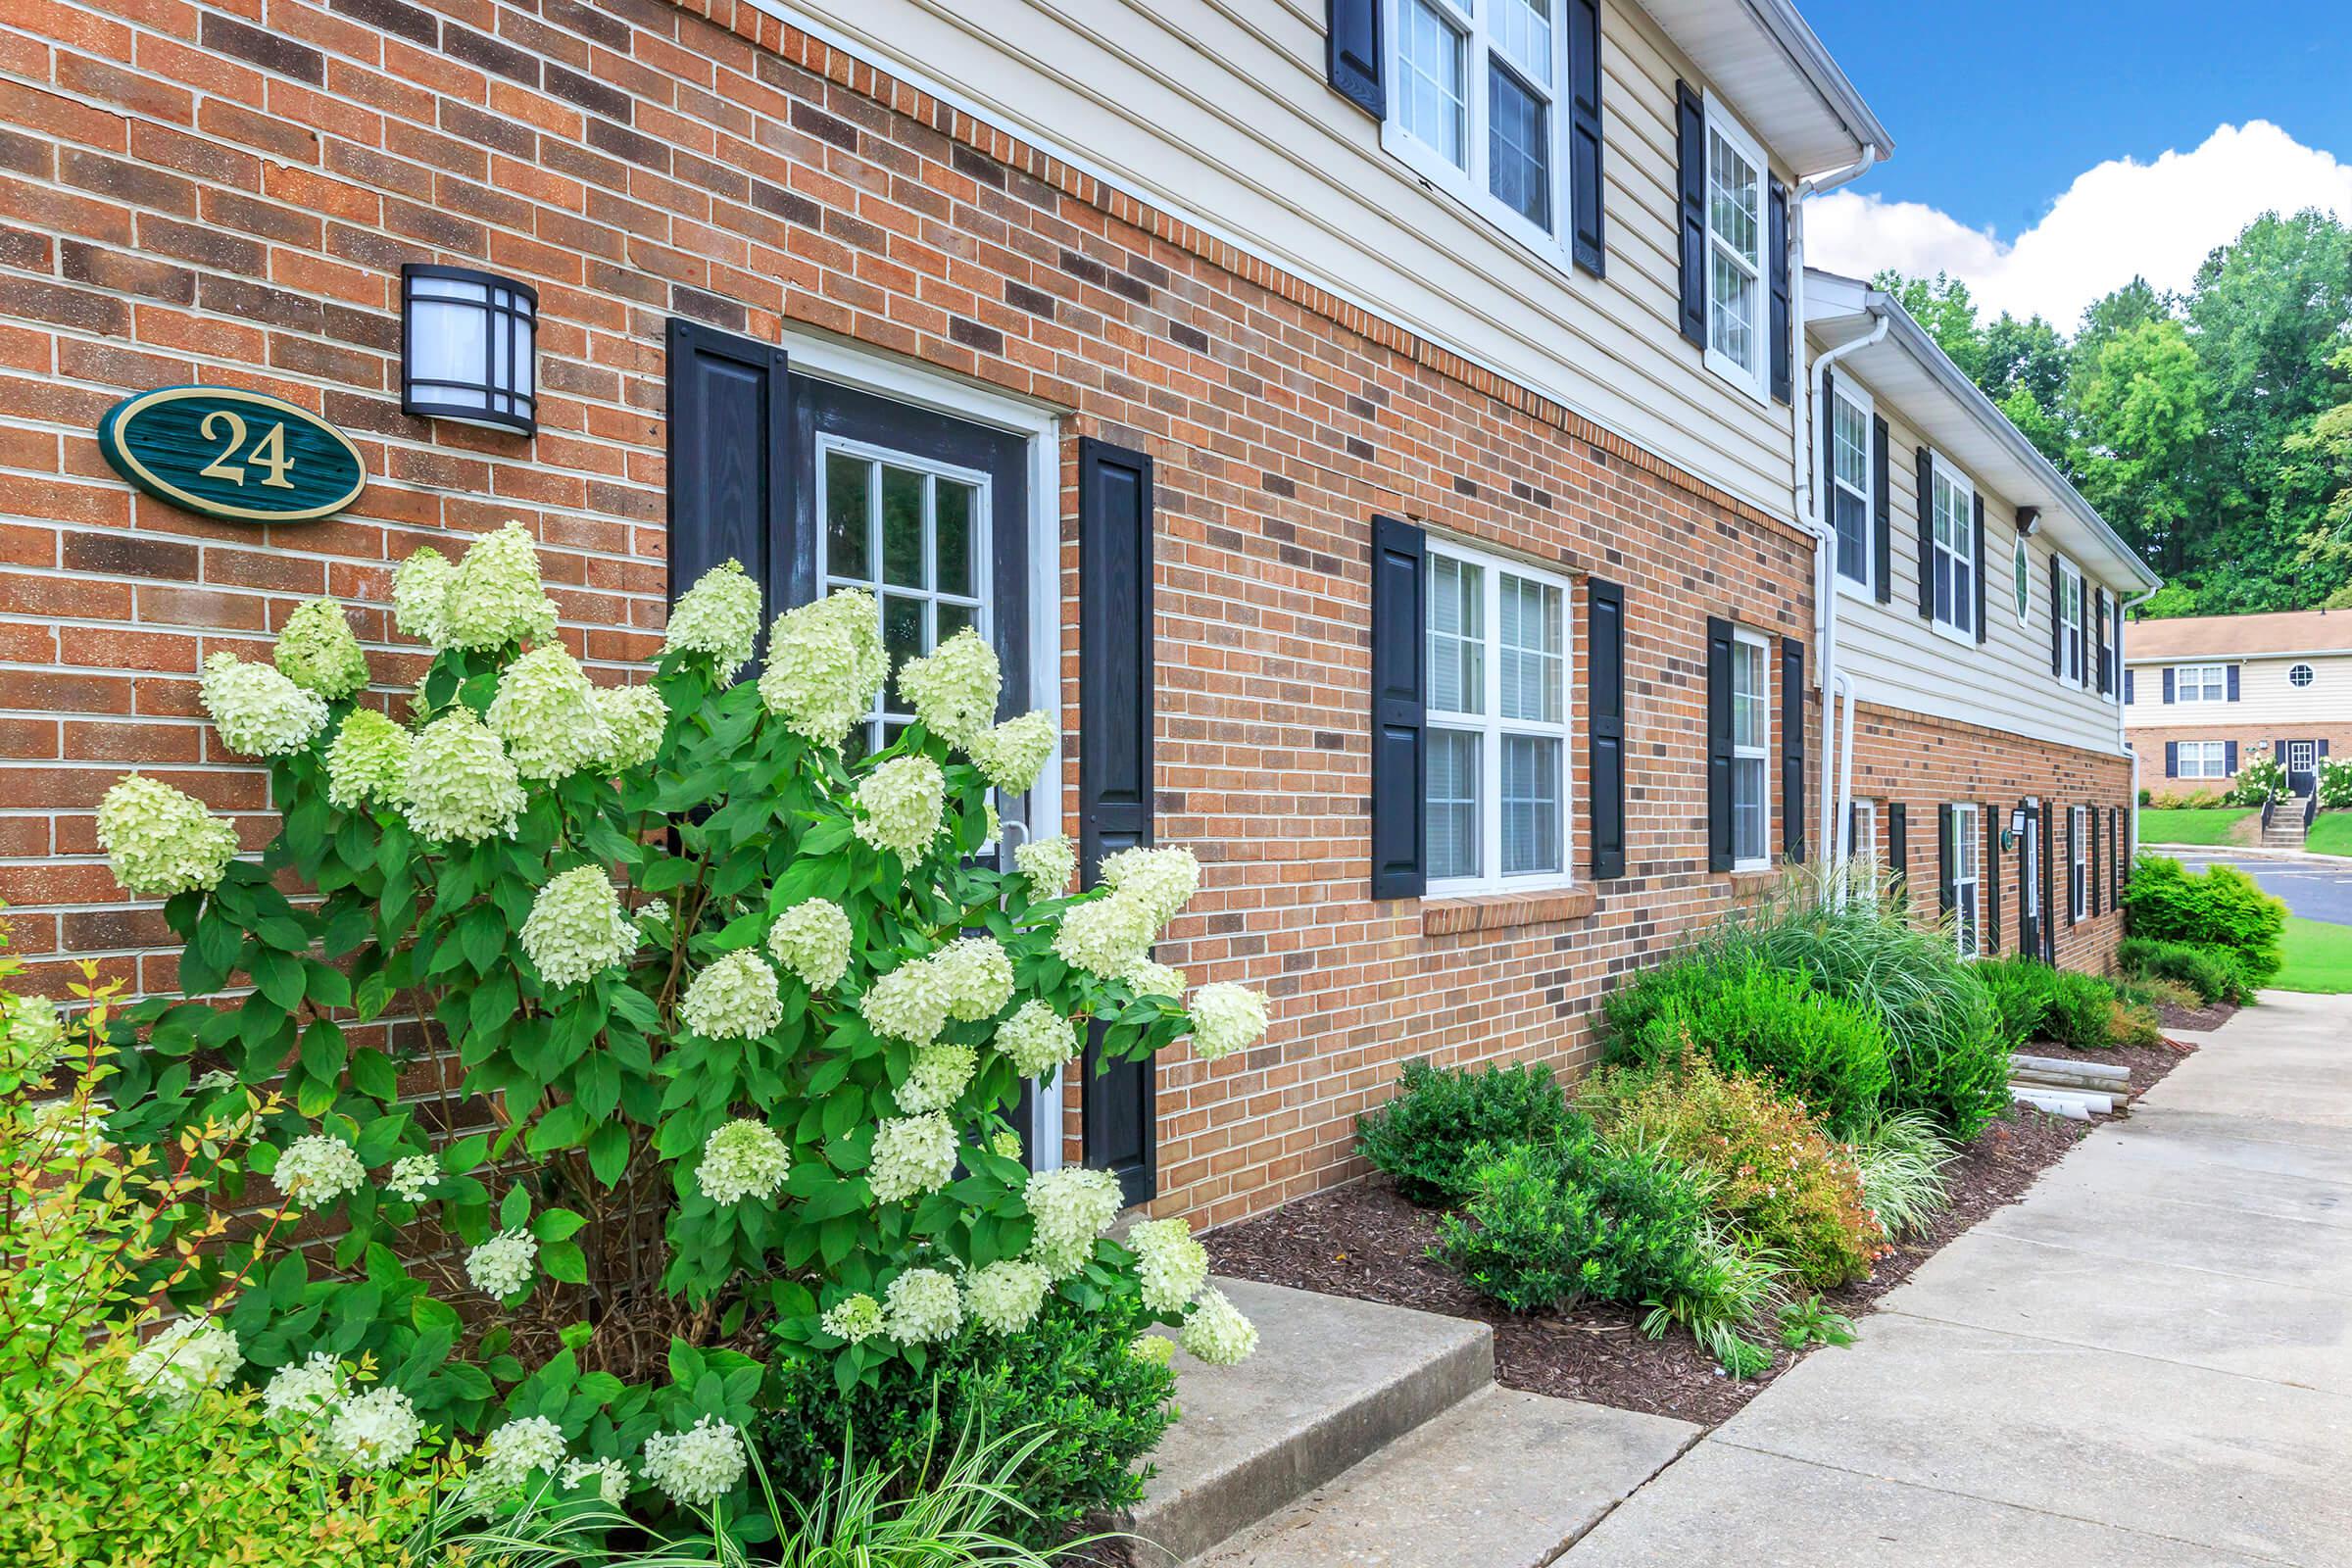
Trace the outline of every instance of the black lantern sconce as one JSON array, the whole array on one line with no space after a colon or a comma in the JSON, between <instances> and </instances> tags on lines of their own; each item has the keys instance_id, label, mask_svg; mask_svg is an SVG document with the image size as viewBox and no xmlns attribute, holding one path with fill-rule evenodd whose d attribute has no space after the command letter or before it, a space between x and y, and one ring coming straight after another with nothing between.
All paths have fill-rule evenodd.
<instances>
[{"instance_id":1,"label":"black lantern sconce","mask_svg":"<svg viewBox=\"0 0 2352 1568\"><path fill-rule=\"evenodd\" d=\"M403 322L402 408L409 415L451 419L528 434L535 432L535 345L538 302L535 290L519 282L476 270L412 263L402 269Z\"/></svg>"}]
</instances>

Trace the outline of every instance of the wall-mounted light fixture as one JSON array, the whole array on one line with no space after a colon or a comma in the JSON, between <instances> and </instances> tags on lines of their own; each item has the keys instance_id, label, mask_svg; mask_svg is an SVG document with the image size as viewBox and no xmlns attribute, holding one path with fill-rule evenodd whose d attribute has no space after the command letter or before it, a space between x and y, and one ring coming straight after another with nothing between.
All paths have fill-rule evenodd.
<instances>
[{"instance_id":1,"label":"wall-mounted light fixture","mask_svg":"<svg viewBox=\"0 0 2352 1568\"><path fill-rule=\"evenodd\" d=\"M535 352L537 294L526 284L476 270L411 263L402 269L403 316L402 403L404 413L530 433L535 430Z\"/></svg>"}]
</instances>

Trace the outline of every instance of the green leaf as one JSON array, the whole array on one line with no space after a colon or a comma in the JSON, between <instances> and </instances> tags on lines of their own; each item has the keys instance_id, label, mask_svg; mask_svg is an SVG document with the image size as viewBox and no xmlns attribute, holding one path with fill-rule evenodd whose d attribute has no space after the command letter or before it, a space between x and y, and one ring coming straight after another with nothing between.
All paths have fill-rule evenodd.
<instances>
[{"instance_id":1,"label":"green leaf","mask_svg":"<svg viewBox=\"0 0 2352 1568\"><path fill-rule=\"evenodd\" d=\"M346 1046L341 1028L330 1020L317 1019L304 1029L300 1040L299 1054L305 1072L316 1078L330 1082L342 1072L346 1057Z\"/></svg>"},{"instance_id":2,"label":"green leaf","mask_svg":"<svg viewBox=\"0 0 2352 1568\"><path fill-rule=\"evenodd\" d=\"M499 1221L502 1230L512 1230L521 1228L529 1218L531 1213L529 1195L523 1187L517 1186L510 1190L500 1204Z\"/></svg>"},{"instance_id":3,"label":"green leaf","mask_svg":"<svg viewBox=\"0 0 2352 1568\"><path fill-rule=\"evenodd\" d=\"M532 1234L541 1242L559 1242L573 1236L587 1224L584 1217L570 1210L556 1208L541 1211L534 1219L531 1226Z\"/></svg>"},{"instance_id":4,"label":"green leaf","mask_svg":"<svg viewBox=\"0 0 2352 1568\"><path fill-rule=\"evenodd\" d=\"M459 925L460 944L466 960L478 973L488 974L498 962L508 944L508 925L500 910L487 904L468 908Z\"/></svg>"},{"instance_id":5,"label":"green leaf","mask_svg":"<svg viewBox=\"0 0 2352 1568\"><path fill-rule=\"evenodd\" d=\"M384 971L379 970L365 977L355 989L354 1004L360 1023L371 1022L382 1013L389 1002L392 992L391 980Z\"/></svg>"},{"instance_id":6,"label":"green leaf","mask_svg":"<svg viewBox=\"0 0 2352 1568\"><path fill-rule=\"evenodd\" d=\"M544 1154L553 1151L573 1147L582 1141L588 1131L589 1121L585 1111L574 1102L566 1102L553 1107L540 1117L527 1136L526 1147L532 1154Z\"/></svg>"},{"instance_id":7,"label":"green leaf","mask_svg":"<svg viewBox=\"0 0 2352 1568\"><path fill-rule=\"evenodd\" d=\"M351 1005L353 991L348 975L331 965L316 960L307 960L305 966L307 977L306 992L311 1002L319 1006L344 1007Z\"/></svg>"},{"instance_id":8,"label":"green leaf","mask_svg":"<svg viewBox=\"0 0 2352 1568\"><path fill-rule=\"evenodd\" d=\"M576 1242L566 1240L550 1243L542 1247L539 1255L540 1265L553 1280L584 1285L588 1277L583 1250Z\"/></svg>"},{"instance_id":9,"label":"green leaf","mask_svg":"<svg viewBox=\"0 0 2352 1568\"><path fill-rule=\"evenodd\" d=\"M290 1013L303 1001L305 978L301 961L282 953L263 950L254 956L253 978L260 992L271 1004L282 1012Z\"/></svg>"},{"instance_id":10,"label":"green leaf","mask_svg":"<svg viewBox=\"0 0 2352 1568\"><path fill-rule=\"evenodd\" d=\"M598 1181L610 1188L617 1183L626 1168L629 1150L629 1132L624 1124L608 1121L589 1136L587 1152L591 1171Z\"/></svg>"}]
</instances>

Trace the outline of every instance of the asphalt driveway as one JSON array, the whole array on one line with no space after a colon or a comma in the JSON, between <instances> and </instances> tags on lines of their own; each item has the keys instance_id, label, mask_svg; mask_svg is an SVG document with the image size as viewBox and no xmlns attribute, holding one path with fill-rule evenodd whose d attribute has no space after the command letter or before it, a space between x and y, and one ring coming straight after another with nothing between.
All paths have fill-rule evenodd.
<instances>
[{"instance_id":1,"label":"asphalt driveway","mask_svg":"<svg viewBox=\"0 0 2352 1568\"><path fill-rule=\"evenodd\" d=\"M2218 862L2231 865L2254 877L2264 890L2287 903L2290 912L2304 918L2352 926L2352 863L2329 860L2232 857L2184 849L2175 854L2184 864L2196 869Z\"/></svg>"}]
</instances>

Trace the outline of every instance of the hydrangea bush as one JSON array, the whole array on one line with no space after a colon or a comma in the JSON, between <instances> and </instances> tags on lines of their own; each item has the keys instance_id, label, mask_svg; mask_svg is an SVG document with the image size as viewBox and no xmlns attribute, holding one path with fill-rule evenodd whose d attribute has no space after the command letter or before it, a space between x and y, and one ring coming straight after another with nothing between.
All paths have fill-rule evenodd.
<instances>
[{"instance_id":1,"label":"hydrangea bush","mask_svg":"<svg viewBox=\"0 0 2352 1568\"><path fill-rule=\"evenodd\" d=\"M1136 1058L1186 1038L1203 1058L1248 1049L1266 1031L1265 1000L1235 984L1188 985L1149 950L1199 885L1193 857L1175 848L1125 851L1081 894L1067 839L1026 843L995 864L993 793L1028 790L1054 744L1050 714L1000 719L996 657L967 631L898 672L917 720L877 756L849 755L887 672L872 598L846 592L779 616L755 682L760 589L730 562L682 596L648 681L598 689L559 640L528 534L512 524L452 561L420 550L395 575L396 623L435 655L397 719L364 704L370 672L340 608L318 601L294 615L270 664L213 660L202 696L224 744L269 761L282 827L258 858L239 858L230 828L168 785L132 774L101 806L100 841L131 893L166 900L188 1000L141 1003L115 1030L113 1137L125 1146L170 1147L267 1085L274 1097L243 1162L195 1155L187 1175L218 1211L249 1203L248 1165L332 1242L251 1270L253 1241L186 1207L173 1299L204 1302L231 1284L197 1364L228 1366L282 1410L313 1412L355 1468L416 1446L417 1427L478 1446L486 1498L537 1489L703 1509L744 1484L745 1442L776 1357L820 1360L844 1393L965 1337L1020 1335L1052 1295L1084 1310L1136 1302L1212 1363L1248 1355L1255 1333L1206 1282L1206 1257L1178 1221L1108 1240L1120 1196L1104 1172L1028 1172L1009 1114L1025 1079L1068 1069L1094 1026L1105 1059ZM382 1376L356 1397L338 1369L366 1363Z\"/></svg>"}]
</instances>

